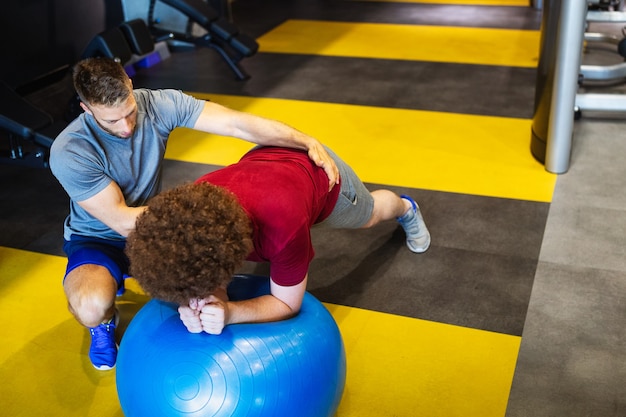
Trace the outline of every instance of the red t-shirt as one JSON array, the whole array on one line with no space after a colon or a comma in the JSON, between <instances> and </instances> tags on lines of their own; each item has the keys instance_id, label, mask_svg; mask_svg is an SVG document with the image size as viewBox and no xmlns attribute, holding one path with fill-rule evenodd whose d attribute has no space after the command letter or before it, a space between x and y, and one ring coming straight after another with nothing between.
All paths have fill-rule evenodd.
<instances>
[{"instance_id":1,"label":"red t-shirt","mask_svg":"<svg viewBox=\"0 0 626 417\"><path fill-rule=\"evenodd\" d=\"M235 194L253 224L253 235L254 249L247 259L251 261L270 263L270 275L273 281L282 286L291 286L301 283L308 271L309 265L314 256L310 233L311 226L324 220L332 211L336 203L340 187L336 186L328 193L328 178L325 172L311 161L306 152L291 149L272 147L263 147L254 149L242 157L240 162L202 176L197 182L205 181L225 188Z\"/></svg>"}]
</instances>

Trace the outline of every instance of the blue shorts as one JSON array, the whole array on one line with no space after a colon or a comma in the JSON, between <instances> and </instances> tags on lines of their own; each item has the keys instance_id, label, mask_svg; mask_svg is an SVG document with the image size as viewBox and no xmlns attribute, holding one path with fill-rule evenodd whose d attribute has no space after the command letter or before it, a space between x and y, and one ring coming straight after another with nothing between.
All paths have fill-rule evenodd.
<instances>
[{"instance_id":1,"label":"blue shorts","mask_svg":"<svg viewBox=\"0 0 626 417\"><path fill-rule=\"evenodd\" d=\"M91 237L87 237L76 235L72 235L70 241L65 241L63 248L68 257L68 261L64 279L69 272L82 265L91 264L99 265L107 268L117 283L119 291L124 289L124 279L128 277L129 267L129 261L124 251L126 243L125 241L115 241Z\"/></svg>"}]
</instances>

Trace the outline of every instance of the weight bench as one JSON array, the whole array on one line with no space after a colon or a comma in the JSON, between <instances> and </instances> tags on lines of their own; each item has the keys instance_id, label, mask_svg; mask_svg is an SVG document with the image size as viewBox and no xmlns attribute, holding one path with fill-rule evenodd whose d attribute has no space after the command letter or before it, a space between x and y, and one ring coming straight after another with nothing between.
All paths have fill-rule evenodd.
<instances>
[{"instance_id":1,"label":"weight bench","mask_svg":"<svg viewBox=\"0 0 626 417\"><path fill-rule=\"evenodd\" d=\"M154 51L155 47L155 43L151 33L145 22L141 19L133 19L99 33L92 39L83 52L81 58L96 57L105 57L114 59L123 65L129 64L132 60L133 56L138 57L146 55Z\"/></svg>"},{"instance_id":2,"label":"weight bench","mask_svg":"<svg viewBox=\"0 0 626 417\"><path fill-rule=\"evenodd\" d=\"M148 19L148 25L156 41L167 40L174 40L195 46L208 47L217 51L223 58L239 80L249 79L249 75L238 65L242 59L254 55L258 50L258 43L252 38L238 31L237 27L224 18L208 4L202 0L151 0ZM183 33L167 29L165 23L154 17L154 6L158 1L178 11L189 19L186 31ZM197 37L192 34L192 27L194 23L200 26L206 33Z\"/></svg>"},{"instance_id":3,"label":"weight bench","mask_svg":"<svg viewBox=\"0 0 626 417\"><path fill-rule=\"evenodd\" d=\"M34 167L48 168L49 149L54 139L68 124L64 121L55 121L50 114L31 103L4 82L0 81L0 128L7 136L9 144L8 155L0 155L0 162L23 165Z\"/></svg>"}]
</instances>

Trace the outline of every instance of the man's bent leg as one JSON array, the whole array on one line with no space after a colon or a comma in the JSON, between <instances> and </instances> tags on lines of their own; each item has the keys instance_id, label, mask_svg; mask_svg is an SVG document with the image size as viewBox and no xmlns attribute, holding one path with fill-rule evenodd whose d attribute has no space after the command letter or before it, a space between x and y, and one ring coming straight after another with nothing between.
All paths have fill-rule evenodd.
<instances>
[{"instance_id":1,"label":"man's bent leg","mask_svg":"<svg viewBox=\"0 0 626 417\"><path fill-rule=\"evenodd\" d=\"M128 260L124 253L124 242L107 241L102 239L73 236L71 240L65 242L64 249L68 257L68 264L63 284L70 311L79 322L88 328L92 339L89 353L89 357L94 367L101 370L111 369L115 366L117 355L117 347L115 339L115 331L118 321L115 305L116 294L123 285L124 276L128 271Z\"/></svg>"},{"instance_id":2,"label":"man's bent leg","mask_svg":"<svg viewBox=\"0 0 626 417\"><path fill-rule=\"evenodd\" d=\"M339 170L341 179L340 185L341 189L337 202L333 211L321 224L337 228L369 228L383 221L390 220L395 218L405 231L407 247L413 252L421 253L427 250L430 244L430 235L417 204L411 197L404 195L400 196L389 190L378 190L370 192L351 168L327 147L328 152L334 160Z\"/></svg>"},{"instance_id":3,"label":"man's bent leg","mask_svg":"<svg viewBox=\"0 0 626 417\"><path fill-rule=\"evenodd\" d=\"M100 265L90 264L86 264L77 267L68 273L63 283L64 289L68 302L69 310L80 323L86 327L94 327L112 318L115 312L115 301L117 289L117 285L116 281L107 268Z\"/></svg>"},{"instance_id":4,"label":"man's bent leg","mask_svg":"<svg viewBox=\"0 0 626 417\"><path fill-rule=\"evenodd\" d=\"M362 227L365 228L371 227L383 221L395 219L400 217L408 211L410 207L409 203L402 199L396 194L388 190L382 189L370 192L374 200L374 206L370 220Z\"/></svg>"},{"instance_id":5,"label":"man's bent leg","mask_svg":"<svg viewBox=\"0 0 626 417\"><path fill-rule=\"evenodd\" d=\"M117 345L115 339L115 329L118 323L118 317L116 313L115 300L118 285L107 268L99 265L86 264L77 267L68 273L64 282L64 288L68 302L69 310L80 323L89 328L91 339L89 357L94 367L99 370L109 370L115 366L117 355Z\"/></svg>"}]
</instances>

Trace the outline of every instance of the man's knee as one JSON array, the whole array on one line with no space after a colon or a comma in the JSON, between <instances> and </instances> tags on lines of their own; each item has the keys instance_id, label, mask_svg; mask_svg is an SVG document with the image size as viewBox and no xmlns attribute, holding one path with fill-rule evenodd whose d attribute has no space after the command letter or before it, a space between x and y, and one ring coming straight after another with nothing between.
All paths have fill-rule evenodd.
<instances>
[{"instance_id":1,"label":"man's knee","mask_svg":"<svg viewBox=\"0 0 626 417\"><path fill-rule=\"evenodd\" d=\"M94 327L98 325L110 315L114 305L117 286L116 281L110 273L107 268L97 265L82 265L71 271L66 277L64 283L64 287L70 311L80 323L88 327Z\"/></svg>"}]
</instances>

